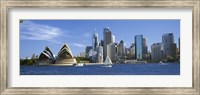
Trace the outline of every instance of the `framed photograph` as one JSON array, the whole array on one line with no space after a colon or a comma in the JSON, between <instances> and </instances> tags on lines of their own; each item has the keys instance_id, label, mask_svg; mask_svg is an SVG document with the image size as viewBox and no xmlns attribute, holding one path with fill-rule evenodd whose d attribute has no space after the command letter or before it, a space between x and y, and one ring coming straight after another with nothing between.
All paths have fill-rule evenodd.
<instances>
[{"instance_id":1,"label":"framed photograph","mask_svg":"<svg viewBox=\"0 0 200 95\"><path fill-rule=\"evenodd\" d=\"M100 94L104 95L119 94L137 94L141 95L152 94L170 94L181 95L185 94L190 95L200 95L200 81L199 77L200 59L199 21L200 17L200 0L176 0L172 1L166 0L159 1L155 0L140 1L136 0L131 1L127 0L119 0L111 1L107 0L101 1L85 1L79 0L75 1L65 0L44 0L36 1L6 0L1 2L1 23L0 42L1 46L0 53L1 74L0 78L1 82L1 94L27 94L73 94L77 95L82 94Z\"/></svg>"}]
</instances>

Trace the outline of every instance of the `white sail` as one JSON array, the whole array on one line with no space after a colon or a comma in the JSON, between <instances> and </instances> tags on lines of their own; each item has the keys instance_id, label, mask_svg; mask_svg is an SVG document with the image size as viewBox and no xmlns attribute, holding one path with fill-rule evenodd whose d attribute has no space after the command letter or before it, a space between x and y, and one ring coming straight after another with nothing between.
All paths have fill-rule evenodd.
<instances>
[{"instance_id":1,"label":"white sail","mask_svg":"<svg viewBox=\"0 0 200 95\"><path fill-rule=\"evenodd\" d=\"M105 62L103 63L108 64L112 64L112 62L109 56L107 56Z\"/></svg>"}]
</instances>

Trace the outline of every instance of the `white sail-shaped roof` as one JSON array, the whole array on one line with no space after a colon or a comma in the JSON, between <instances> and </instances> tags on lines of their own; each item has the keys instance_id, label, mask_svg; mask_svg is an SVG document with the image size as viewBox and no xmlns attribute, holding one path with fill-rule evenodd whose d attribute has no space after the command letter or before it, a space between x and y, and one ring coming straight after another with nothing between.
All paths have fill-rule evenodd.
<instances>
[{"instance_id":1,"label":"white sail-shaped roof","mask_svg":"<svg viewBox=\"0 0 200 95\"><path fill-rule=\"evenodd\" d=\"M49 59L54 59L53 55L51 51L47 46L44 51L40 54L39 58L40 60L44 59L44 57L48 58Z\"/></svg>"},{"instance_id":2,"label":"white sail-shaped roof","mask_svg":"<svg viewBox=\"0 0 200 95\"><path fill-rule=\"evenodd\" d=\"M71 51L67 44L64 44L61 49L58 53L58 57L60 57L64 54L65 55L69 55L72 59L73 57L72 52Z\"/></svg>"}]
</instances>

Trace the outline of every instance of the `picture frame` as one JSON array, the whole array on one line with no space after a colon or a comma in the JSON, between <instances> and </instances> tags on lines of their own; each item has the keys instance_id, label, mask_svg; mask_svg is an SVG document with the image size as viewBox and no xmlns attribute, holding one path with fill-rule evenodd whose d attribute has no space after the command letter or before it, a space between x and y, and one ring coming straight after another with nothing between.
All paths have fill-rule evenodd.
<instances>
[{"instance_id":1,"label":"picture frame","mask_svg":"<svg viewBox=\"0 0 200 95\"><path fill-rule=\"evenodd\" d=\"M200 95L200 69L199 71L200 65L200 44L200 31L199 27L200 17L200 1L198 0L143 0L145 1L135 0L131 1L127 0L117 0L113 1L109 0L98 1L90 0L85 1L83 0L78 0L74 1L68 0L34 0L30 1L18 0L2 0L0 5L1 9L0 26L1 26L0 33L0 60L1 76L0 74L1 86L0 85L1 90L0 92L2 95L17 94L23 95L34 94L71 94L79 95L80 94L100 94L104 95L119 94L137 94L141 95L152 94L168 94L181 95L185 94L190 95ZM193 31L192 36L192 60L193 72L192 76L193 86L191 87L135 87L8 87L8 70L9 54L9 50L8 27L8 12L10 8L88 8L86 7L93 8L97 8L95 7L102 8L143 8L141 7L150 8L192 8L192 14L193 20L192 24Z\"/></svg>"}]
</instances>

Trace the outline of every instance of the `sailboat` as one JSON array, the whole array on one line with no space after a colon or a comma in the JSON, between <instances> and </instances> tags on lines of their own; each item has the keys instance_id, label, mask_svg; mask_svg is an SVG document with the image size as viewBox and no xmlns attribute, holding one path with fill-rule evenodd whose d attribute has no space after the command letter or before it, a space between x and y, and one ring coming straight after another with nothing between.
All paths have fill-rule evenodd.
<instances>
[{"instance_id":1,"label":"sailboat","mask_svg":"<svg viewBox=\"0 0 200 95\"><path fill-rule=\"evenodd\" d=\"M102 67L112 67L112 62L109 56L107 56L105 62L104 61L104 66Z\"/></svg>"},{"instance_id":2,"label":"sailboat","mask_svg":"<svg viewBox=\"0 0 200 95\"><path fill-rule=\"evenodd\" d=\"M162 60L161 62L160 60L159 63L163 64Z\"/></svg>"},{"instance_id":3,"label":"sailboat","mask_svg":"<svg viewBox=\"0 0 200 95\"><path fill-rule=\"evenodd\" d=\"M78 63L74 66L77 67L83 67L85 65L82 63Z\"/></svg>"}]
</instances>

